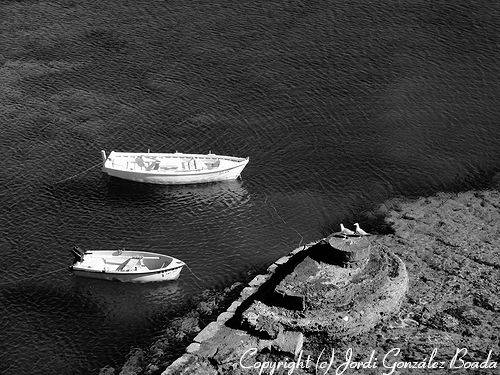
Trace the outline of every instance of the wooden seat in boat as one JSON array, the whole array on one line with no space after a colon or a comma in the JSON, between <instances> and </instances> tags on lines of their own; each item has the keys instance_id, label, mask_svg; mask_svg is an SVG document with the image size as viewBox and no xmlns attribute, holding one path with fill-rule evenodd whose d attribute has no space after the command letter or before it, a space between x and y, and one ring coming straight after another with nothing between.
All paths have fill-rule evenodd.
<instances>
[{"instance_id":1,"label":"wooden seat in boat","mask_svg":"<svg viewBox=\"0 0 500 375\"><path fill-rule=\"evenodd\" d=\"M132 258L130 258L126 260L116 268L116 271L123 271L124 268L129 262Z\"/></svg>"}]
</instances>

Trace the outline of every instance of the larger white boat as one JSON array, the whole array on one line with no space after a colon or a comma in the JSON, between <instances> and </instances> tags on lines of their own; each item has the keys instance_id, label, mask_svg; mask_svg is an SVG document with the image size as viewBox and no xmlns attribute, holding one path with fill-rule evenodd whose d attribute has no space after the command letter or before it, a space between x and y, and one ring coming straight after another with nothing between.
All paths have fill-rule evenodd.
<instances>
[{"instance_id":1,"label":"larger white boat","mask_svg":"<svg viewBox=\"0 0 500 375\"><path fill-rule=\"evenodd\" d=\"M103 172L115 177L140 182L159 184L193 184L237 179L249 161L249 157L245 158L218 155L210 153L206 154L160 153L138 153L118 152L112 151L107 157L104 149L102 153L103 161Z\"/></svg>"},{"instance_id":2,"label":"larger white boat","mask_svg":"<svg viewBox=\"0 0 500 375\"><path fill-rule=\"evenodd\" d=\"M75 246L72 250L74 256L74 260L73 264L70 268L75 275L83 277L125 282L137 282L139 283L146 282L176 280L179 276L182 269L185 263L175 258L166 255L141 251L115 250L90 250L84 251Z\"/></svg>"}]
</instances>

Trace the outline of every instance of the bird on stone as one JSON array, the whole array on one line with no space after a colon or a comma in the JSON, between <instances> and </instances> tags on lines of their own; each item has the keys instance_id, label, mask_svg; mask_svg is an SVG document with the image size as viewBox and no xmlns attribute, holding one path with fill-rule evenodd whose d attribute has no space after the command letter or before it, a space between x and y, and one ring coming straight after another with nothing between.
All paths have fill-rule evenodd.
<instances>
[{"instance_id":1,"label":"bird on stone","mask_svg":"<svg viewBox=\"0 0 500 375\"><path fill-rule=\"evenodd\" d=\"M354 224L356 229L355 228L355 233L356 235L365 236L369 235L370 234L366 232L362 229L360 227L358 223L356 223Z\"/></svg>"},{"instance_id":2,"label":"bird on stone","mask_svg":"<svg viewBox=\"0 0 500 375\"><path fill-rule=\"evenodd\" d=\"M354 235L355 233L351 230L348 229L344 227L343 223L340 224L341 231L339 231L343 234L348 235Z\"/></svg>"}]
</instances>

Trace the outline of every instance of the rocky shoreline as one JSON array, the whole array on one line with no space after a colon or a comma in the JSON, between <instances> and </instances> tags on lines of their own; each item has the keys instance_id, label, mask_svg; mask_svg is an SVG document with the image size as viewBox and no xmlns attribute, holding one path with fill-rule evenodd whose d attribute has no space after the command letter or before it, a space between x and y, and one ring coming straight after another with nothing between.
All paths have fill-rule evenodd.
<instances>
[{"instance_id":1,"label":"rocky shoreline","mask_svg":"<svg viewBox=\"0 0 500 375\"><path fill-rule=\"evenodd\" d=\"M429 198L389 200L371 215L376 219L383 219L393 232L377 238L377 244L389 250L403 260L409 275L409 290L406 297L394 312L378 322L367 332L347 332L341 336L325 332L306 333L303 345L303 356L318 357L319 353L333 349L345 359L345 353L352 351L357 361L367 360L373 350L380 357L399 347L397 361L416 362L426 359L435 351L434 360L448 364L460 349L465 349L459 354L466 363L499 362L500 281L500 196L497 190L457 193L441 193ZM207 292L192 310L183 316L173 320L162 337L147 350L134 349L122 369L103 368L100 374L161 374L177 356L165 350L173 346L187 347L203 326L214 320L239 296L245 285L237 283L221 292ZM236 368L230 370L212 359L200 373L259 373L255 370ZM260 361L295 360L294 355L270 352L261 354ZM349 370L343 373L380 374L380 367ZM448 367L432 369L432 374L447 373L452 370ZM313 367L296 369L294 373L315 373ZM411 368L401 368L398 373L423 373ZM482 373L494 373L498 369L481 369ZM274 373L287 373L288 369L283 369Z\"/></svg>"}]
</instances>

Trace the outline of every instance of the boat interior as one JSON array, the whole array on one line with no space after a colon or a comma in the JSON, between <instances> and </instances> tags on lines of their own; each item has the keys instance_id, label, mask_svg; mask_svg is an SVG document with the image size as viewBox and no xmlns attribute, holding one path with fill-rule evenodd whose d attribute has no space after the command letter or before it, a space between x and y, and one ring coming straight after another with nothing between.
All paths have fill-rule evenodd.
<instances>
[{"instance_id":1,"label":"boat interior","mask_svg":"<svg viewBox=\"0 0 500 375\"><path fill-rule=\"evenodd\" d=\"M136 156L113 158L112 166L127 170L138 171L165 171L182 172L208 170L217 169L220 165L220 158L214 158L182 157L165 157L142 155L138 155Z\"/></svg>"},{"instance_id":2,"label":"boat interior","mask_svg":"<svg viewBox=\"0 0 500 375\"><path fill-rule=\"evenodd\" d=\"M163 268L168 266L172 262L172 258L146 257L133 257L125 260L117 265L115 271L122 272L134 271L145 270L155 270ZM105 259L107 264L113 264L113 259Z\"/></svg>"},{"instance_id":3,"label":"boat interior","mask_svg":"<svg viewBox=\"0 0 500 375\"><path fill-rule=\"evenodd\" d=\"M82 268L101 269L110 272L124 272L147 271L162 269L172 263L173 258L166 256L159 257L149 256L102 256L96 255L90 256L86 255L82 264Z\"/></svg>"}]
</instances>

